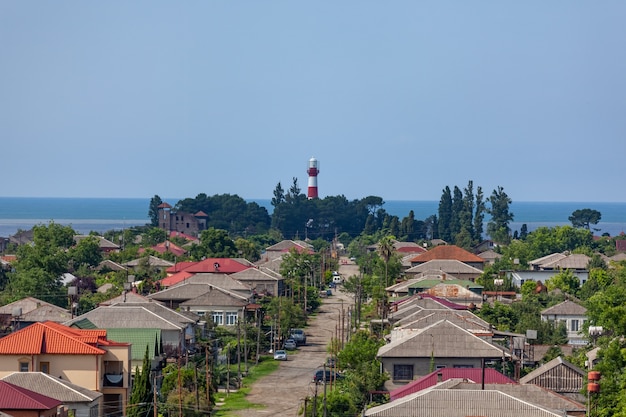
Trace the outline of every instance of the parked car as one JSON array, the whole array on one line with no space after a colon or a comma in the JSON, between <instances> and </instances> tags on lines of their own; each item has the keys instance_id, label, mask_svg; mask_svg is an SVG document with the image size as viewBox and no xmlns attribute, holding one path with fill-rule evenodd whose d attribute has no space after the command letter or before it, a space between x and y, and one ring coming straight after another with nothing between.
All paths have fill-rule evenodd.
<instances>
[{"instance_id":1,"label":"parked car","mask_svg":"<svg viewBox=\"0 0 626 417\"><path fill-rule=\"evenodd\" d=\"M284 348L287 350L293 350L297 349L297 344L295 340L290 338L291 339L287 339L284 344Z\"/></svg>"},{"instance_id":2,"label":"parked car","mask_svg":"<svg viewBox=\"0 0 626 417\"><path fill-rule=\"evenodd\" d=\"M290 333L290 338L294 340L298 346L302 345L306 345L306 335L303 329L292 329Z\"/></svg>"},{"instance_id":3,"label":"parked car","mask_svg":"<svg viewBox=\"0 0 626 417\"><path fill-rule=\"evenodd\" d=\"M313 378L312 382L319 383L317 382L322 382L324 383L342 379L343 375L337 372L334 372L328 369L326 370L317 370L314 375Z\"/></svg>"},{"instance_id":4,"label":"parked car","mask_svg":"<svg viewBox=\"0 0 626 417\"><path fill-rule=\"evenodd\" d=\"M276 350L274 354L274 360L281 360L286 361L287 359L287 352L284 350Z\"/></svg>"}]
</instances>

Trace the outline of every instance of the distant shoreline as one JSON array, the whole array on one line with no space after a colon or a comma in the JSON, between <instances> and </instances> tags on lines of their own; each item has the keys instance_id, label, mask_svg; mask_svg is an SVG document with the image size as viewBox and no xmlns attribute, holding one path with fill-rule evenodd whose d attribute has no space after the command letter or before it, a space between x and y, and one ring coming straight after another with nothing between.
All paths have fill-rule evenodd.
<instances>
[{"instance_id":1,"label":"distant shoreline","mask_svg":"<svg viewBox=\"0 0 626 417\"><path fill-rule=\"evenodd\" d=\"M116 230L149 223L148 211L151 198L77 198L55 197L0 197L0 237L7 237L16 233L18 229L28 230L37 224L46 224L50 221L65 225L71 225L79 234L94 231L102 233L109 230ZM596 234L607 232L613 237L626 231L626 203L570 202L513 202L510 206L515 220L510 224L512 230L519 230L522 224L527 224L529 232L541 226L551 227L571 224L568 218L574 210L585 208L601 211L602 219L596 227L602 230ZM438 212L438 201L416 200L392 200L384 202L383 208L390 214L404 219L412 209L416 220L423 220ZM271 199L246 199L247 202L255 202L272 213ZM180 199L163 199L173 205ZM488 220L486 215L485 226Z\"/></svg>"}]
</instances>

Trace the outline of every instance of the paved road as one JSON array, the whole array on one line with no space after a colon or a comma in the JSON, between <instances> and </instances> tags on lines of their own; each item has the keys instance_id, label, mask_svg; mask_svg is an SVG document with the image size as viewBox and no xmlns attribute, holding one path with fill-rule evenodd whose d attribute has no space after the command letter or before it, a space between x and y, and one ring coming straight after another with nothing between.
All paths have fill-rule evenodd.
<instances>
[{"instance_id":1,"label":"paved road","mask_svg":"<svg viewBox=\"0 0 626 417\"><path fill-rule=\"evenodd\" d=\"M323 392L323 385L317 385L311 382L316 369L321 369L328 355L327 348L332 337L341 336L340 325L341 310L343 305L346 318L348 306L352 303L351 295L343 293L339 290L334 290L334 295L324 299L318 314L309 321L309 325L305 330L307 334L307 345L300 347L296 353L289 355L288 361L280 363L279 370L257 381L252 387L250 393L246 398L250 403L262 405L262 408L253 408L240 411L237 415L242 417L265 416L297 416L304 404L305 397L312 398L318 389L317 395L322 396ZM340 273L345 272L340 267Z\"/></svg>"}]
</instances>

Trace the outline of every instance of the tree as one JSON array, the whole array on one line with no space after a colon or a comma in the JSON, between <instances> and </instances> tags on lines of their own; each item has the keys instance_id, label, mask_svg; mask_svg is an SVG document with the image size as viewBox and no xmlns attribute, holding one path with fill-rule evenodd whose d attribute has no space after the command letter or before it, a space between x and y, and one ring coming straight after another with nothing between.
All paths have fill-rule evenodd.
<instances>
[{"instance_id":1,"label":"tree","mask_svg":"<svg viewBox=\"0 0 626 417\"><path fill-rule=\"evenodd\" d=\"M191 246L190 255L196 260L200 260L204 257L215 258L233 258L238 256L238 250L234 241L229 236L228 231L220 229L210 228L209 229L202 231L200 235L200 244Z\"/></svg>"},{"instance_id":2,"label":"tree","mask_svg":"<svg viewBox=\"0 0 626 417\"><path fill-rule=\"evenodd\" d=\"M279 205L285 201L284 189L283 189L281 184L279 181L273 193L274 196L271 201L271 205L276 208Z\"/></svg>"},{"instance_id":3,"label":"tree","mask_svg":"<svg viewBox=\"0 0 626 417\"><path fill-rule=\"evenodd\" d=\"M474 233L473 237L475 241L479 242L482 241L484 213L486 211L482 187L478 186L475 199L475 209L473 222L474 224L473 229Z\"/></svg>"},{"instance_id":4,"label":"tree","mask_svg":"<svg viewBox=\"0 0 626 417\"><path fill-rule=\"evenodd\" d=\"M453 205L451 191L449 187L450 186L446 186L443 191L442 195L440 199L438 211L438 232L440 238L447 242L452 242L452 232L451 228L453 213Z\"/></svg>"},{"instance_id":5,"label":"tree","mask_svg":"<svg viewBox=\"0 0 626 417\"><path fill-rule=\"evenodd\" d=\"M152 415L152 407L153 403L152 398L152 393L150 380L151 364L149 357L149 352L147 345L142 365L142 369L136 368L134 382L127 409L127 417L143 417Z\"/></svg>"},{"instance_id":6,"label":"tree","mask_svg":"<svg viewBox=\"0 0 626 417\"><path fill-rule=\"evenodd\" d=\"M385 265L385 287L389 285L388 278L388 268L389 262L391 258L395 251L394 245L395 237L393 236L383 236L378 243L378 252L382 259Z\"/></svg>"},{"instance_id":7,"label":"tree","mask_svg":"<svg viewBox=\"0 0 626 417\"><path fill-rule=\"evenodd\" d=\"M487 225L487 233L495 242L509 244L511 237L511 232L509 224L515 216L509 210L509 205L513 202L504 191L503 187L499 186L492 193L488 200L490 207L487 211L491 218Z\"/></svg>"},{"instance_id":8,"label":"tree","mask_svg":"<svg viewBox=\"0 0 626 417\"><path fill-rule=\"evenodd\" d=\"M148 215L150 219L151 223L151 226L156 227L158 227L159 223L159 207L163 202L161 198L157 195L155 195L151 200L149 206L149 210Z\"/></svg>"},{"instance_id":9,"label":"tree","mask_svg":"<svg viewBox=\"0 0 626 417\"><path fill-rule=\"evenodd\" d=\"M601 217L601 213L599 211L586 208L584 209L579 209L574 211L571 216L568 217L568 220L572 223L573 227L580 228L584 228L590 230L590 224L596 224L600 221Z\"/></svg>"}]
</instances>

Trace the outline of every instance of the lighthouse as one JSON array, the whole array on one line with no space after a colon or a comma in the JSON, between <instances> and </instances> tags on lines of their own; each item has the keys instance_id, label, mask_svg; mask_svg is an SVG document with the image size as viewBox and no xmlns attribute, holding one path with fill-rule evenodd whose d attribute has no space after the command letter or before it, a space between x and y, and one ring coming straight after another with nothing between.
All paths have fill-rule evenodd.
<instances>
[{"instance_id":1,"label":"lighthouse","mask_svg":"<svg viewBox=\"0 0 626 417\"><path fill-rule=\"evenodd\" d=\"M308 193L307 195L308 199L318 198L317 176L319 172L319 165L317 160L313 157L309 160L307 172L308 176Z\"/></svg>"}]
</instances>

